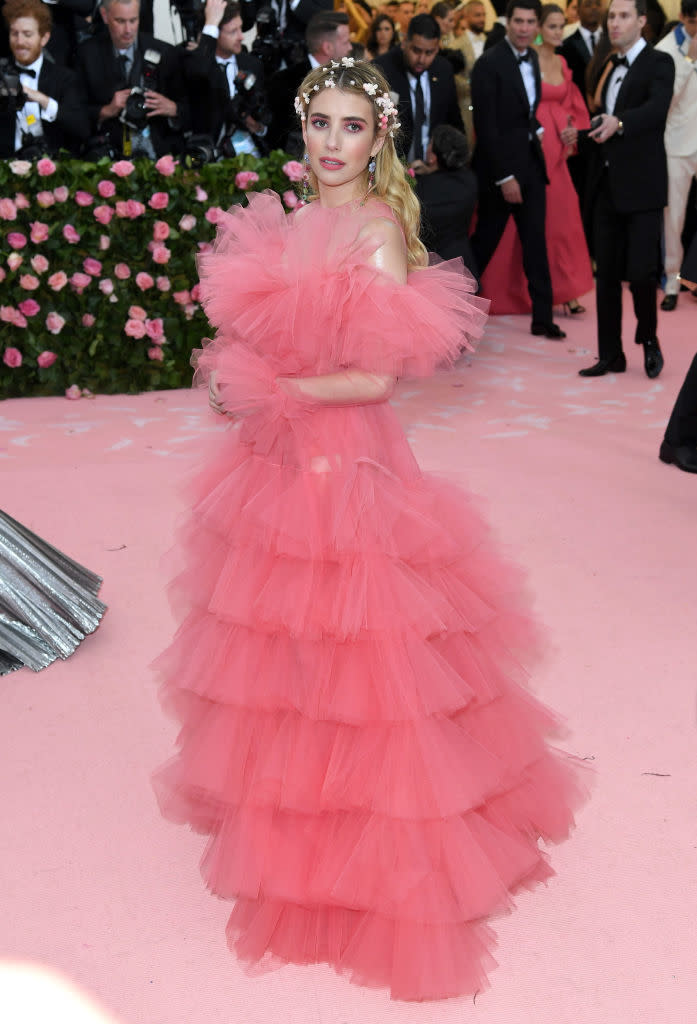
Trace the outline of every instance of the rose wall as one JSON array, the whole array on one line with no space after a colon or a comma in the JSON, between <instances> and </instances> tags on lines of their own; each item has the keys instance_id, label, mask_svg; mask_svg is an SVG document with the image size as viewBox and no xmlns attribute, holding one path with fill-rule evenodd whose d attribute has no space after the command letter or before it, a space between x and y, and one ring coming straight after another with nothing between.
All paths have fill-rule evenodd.
<instances>
[{"instance_id":1,"label":"rose wall","mask_svg":"<svg viewBox=\"0 0 697 1024\"><path fill-rule=\"evenodd\" d=\"M165 156L155 163L103 160L96 164L74 161L0 162L0 397L59 394L77 398L94 392L113 393L188 386L191 380L190 355L208 332L207 322L198 300L196 254L211 247L219 211L244 200L245 192L270 188L282 195L287 209L298 204L294 185L302 178L302 166L278 150L263 160L244 155L194 171Z\"/></svg>"}]
</instances>

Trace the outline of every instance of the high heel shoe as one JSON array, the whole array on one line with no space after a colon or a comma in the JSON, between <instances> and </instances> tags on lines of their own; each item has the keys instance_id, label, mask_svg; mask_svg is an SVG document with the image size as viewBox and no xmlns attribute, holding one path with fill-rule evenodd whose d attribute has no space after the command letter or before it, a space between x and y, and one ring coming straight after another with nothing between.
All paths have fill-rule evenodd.
<instances>
[{"instance_id":1,"label":"high heel shoe","mask_svg":"<svg viewBox=\"0 0 697 1024\"><path fill-rule=\"evenodd\" d=\"M579 304L577 300L572 300L563 304L564 311L566 315L578 315L586 312L585 307Z\"/></svg>"}]
</instances>

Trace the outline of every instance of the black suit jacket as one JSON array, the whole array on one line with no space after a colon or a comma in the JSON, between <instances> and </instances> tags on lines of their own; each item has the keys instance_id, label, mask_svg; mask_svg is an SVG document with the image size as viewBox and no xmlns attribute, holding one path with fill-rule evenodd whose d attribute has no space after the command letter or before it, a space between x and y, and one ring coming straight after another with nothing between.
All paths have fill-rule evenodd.
<instances>
[{"instance_id":1,"label":"black suit jacket","mask_svg":"<svg viewBox=\"0 0 697 1024\"><path fill-rule=\"evenodd\" d=\"M536 113L541 93L541 79L537 55L533 49L529 51L536 84L536 100L531 110L522 75L509 42L505 39L481 55L475 64L470 78L475 132L477 140L473 163L481 184L489 187L513 174L522 187L541 170L546 179L545 162L537 131L540 126Z\"/></svg>"},{"instance_id":2,"label":"black suit jacket","mask_svg":"<svg viewBox=\"0 0 697 1024\"><path fill-rule=\"evenodd\" d=\"M301 63L285 68L272 75L269 81L268 97L272 118L269 134L269 143L272 148L280 148L298 157L303 151L302 135L297 115L294 108L294 100L300 85L311 69L311 62L307 59Z\"/></svg>"},{"instance_id":3,"label":"black suit jacket","mask_svg":"<svg viewBox=\"0 0 697 1024\"><path fill-rule=\"evenodd\" d=\"M586 70L591 58L590 52L578 28L564 40L558 52L564 57L572 73L573 82L578 87L585 102L587 93L586 86Z\"/></svg>"},{"instance_id":4,"label":"black suit jacket","mask_svg":"<svg viewBox=\"0 0 697 1024\"><path fill-rule=\"evenodd\" d=\"M675 68L670 56L647 45L627 70L616 101L614 113L624 123L623 135L615 134L603 145L595 144L590 175L590 194L596 191L600 179L606 168L614 208L621 213L662 209L667 203L667 167L664 143L664 133L667 114L672 100ZM610 76L607 77L603 97L604 103Z\"/></svg>"},{"instance_id":5,"label":"black suit jacket","mask_svg":"<svg viewBox=\"0 0 697 1024\"><path fill-rule=\"evenodd\" d=\"M476 277L477 272L469 240L469 229L477 200L477 181L473 172L467 167L456 171L438 170L432 173L416 176L416 190L422 206L422 240L428 249L435 252L443 259L462 258L465 264Z\"/></svg>"},{"instance_id":6,"label":"black suit jacket","mask_svg":"<svg viewBox=\"0 0 697 1024\"><path fill-rule=\"evenodd\" d=\"M429 121L429 135L439 124L449 124L464 133L464 128L457 98L453 72L450 63L443 57L437 55L428 70L429 84L431 95ZM376 58L372 61L382 72L389 84L390 90L399 94L398 114L401 128L397 142L397 148L400 155L406 155L410 151L413 135L413 119L407 70L402 50L399 46Z\"/></svg>"},{"instance_id":7,"label":"black suit jacket","mask_svg":"<svg viewBox=\"0 0 697 1024\"><path fill-rule=\"evenodd\" d=\"M186 52L183 61L183 65L187 88L191 102L190 115L191 128L196 133L205 133L217 140L225 123L230 95L226 74L217 64L215 58L217 39L203 33L195 50ZM264 71L262 61L244 51L235 56L239 71L253 73L256 77L255 87L263 91L264 81Z\"/></svg>"},{"instance_id":8,"label":"black suit jacket","mask_svg":"<svg viewBox=\"0 0 697 1024\"><path fill-rule=\"evenodd\" d=\"M102 107L110 103L115 92L125 86L108 32L99 34L82 44L78 51L78 65L81 87L87 103L92 133L104 133L108 135L116 151L121 152L123 137L123 128L119 119L115 117L99 124L99 113ZM181 151L184 130L189 129L190 111L182 70L181 56L183 51L146 33L138 33L136 64L132 71L130 84L137 84L139 62L147 49L156 49L162 56L158 69L158 91L178 104L178 117L172 124L167 117L152 117L148 122L155 151L158 157L166 153Z\"/></svg>"},{"instance_id":9,"label":"black suit jacket","mask_svg":"<svg viewBox=\"0 0 697 1024\"><path fill-rule=\"evenodd\" d=\"M55 154L61 149L66 149L76 154L88 136L90 130L87 109L75 73L69 69L56 65L44 50L44 59L36 88L58 102L58 112L55 122L41 121L46 145L46 152ZM1 114L0 119L0 157L5 158L11 156L14 151L14 144L16 119L14 114Z\"/></svg>"}]
</instances>

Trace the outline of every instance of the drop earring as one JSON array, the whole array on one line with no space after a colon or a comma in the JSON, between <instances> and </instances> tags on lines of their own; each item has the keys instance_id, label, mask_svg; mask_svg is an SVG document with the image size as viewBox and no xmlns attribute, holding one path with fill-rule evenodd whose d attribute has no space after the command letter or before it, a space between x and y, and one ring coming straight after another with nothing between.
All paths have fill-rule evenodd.
<instances>
[{"instance_id":1,"label":"drop earring","mask_svg":"<svg viewBox=\"0 0 697 1024\"><path fill-rule=\"evenodd\" d=\"M374 157L372 157L368 165L369 178L368 181L368 191L372 190L374 186L375 179L376 161Z\"/></svg>"},{"instance_id":2,"label":"drop earring","mask_svg":"<svg viewBox=\"0 0 697 1024\"><path fill-rule=\"evenodd\" d=\"M309 194L309 187L310 183L309 178L309 173L310 163L309 154L305 153L303 158L304 164L304 172L302 182L302 198L303 202L307 201Z\"/></svg>"}]
</instances>

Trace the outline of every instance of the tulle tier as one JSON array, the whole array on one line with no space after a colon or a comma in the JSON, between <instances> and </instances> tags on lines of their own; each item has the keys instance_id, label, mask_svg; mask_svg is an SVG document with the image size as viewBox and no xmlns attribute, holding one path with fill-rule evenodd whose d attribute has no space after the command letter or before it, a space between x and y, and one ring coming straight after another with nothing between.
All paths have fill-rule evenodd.
<instances>
[{"instance_id":1,"label":"tulle tier","mask_svg":"<svg viewBox=\"0 0 697 1024\"><path fill-rule=\"evenodd\" d=\"M286 219L276 197L259 196L249 212L236 211L224 219L215 252L202 260L204 303L218 335L198 359L201 378L215 369L225 407L243 417L237 429L227 432L195 482L193 511L179 538L185 562L171 589L182 622L171 646L159 659L163 700L181 722L178 754L155 778L164 814L210 835L201 867L208 886L221 896L235 900L227 935L238 956L250 964L327 962L361 984L387 987L394 998L431 1000L475 991L485 986L495 938L485 919L511 909L514 890L546 880L553 873L537 841L564 839L583 793L573 761L546 745L560 723L527 691L526 667L539 642L521 595L520 573L499 556L472 501L456 488L421 474L390 405L324 408L283 401L273 389L275 374L317 375L350 366L389 374L426 373L453 359L483 325L470 282L454 264L414 272L402 287L365 265L365 256L379 245L381 208L309 209L300 220Z\"/></svg>"}]
</instances>

